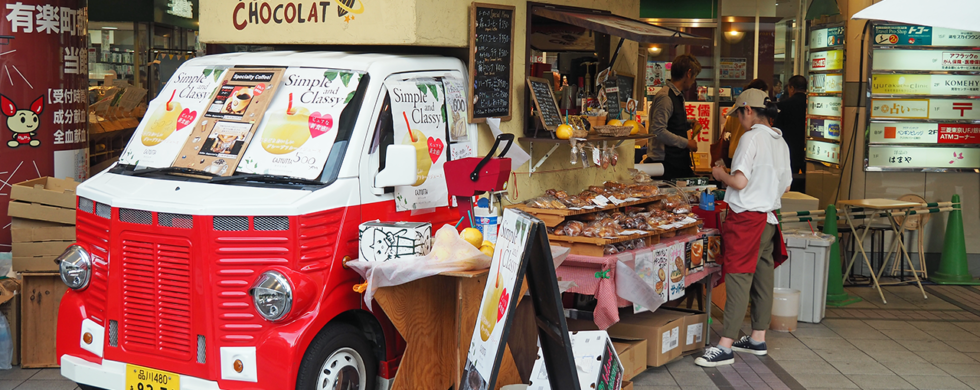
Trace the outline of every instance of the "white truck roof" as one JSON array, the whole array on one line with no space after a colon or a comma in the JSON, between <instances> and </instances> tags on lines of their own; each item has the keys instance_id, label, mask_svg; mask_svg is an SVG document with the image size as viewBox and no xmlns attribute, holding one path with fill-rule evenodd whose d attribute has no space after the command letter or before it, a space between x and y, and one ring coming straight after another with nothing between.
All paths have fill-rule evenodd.
<instances>
[{"instance_id":1,"label":"white truck roof","mask_svg":"<svg viewBox=\"0 0 980 390\"><path fill-rule=\"evenodd\" d=\"M347 52L315 51L271 51L267 52L255 52L233 53L203 56L188 61L186 65L205 66L244 66L323 67L367 72L371 74L378 75L416 71L426 71L444 69L465 70L461 61L457 58L429 55L391 54Z\"/></svg>"}]
</instances>

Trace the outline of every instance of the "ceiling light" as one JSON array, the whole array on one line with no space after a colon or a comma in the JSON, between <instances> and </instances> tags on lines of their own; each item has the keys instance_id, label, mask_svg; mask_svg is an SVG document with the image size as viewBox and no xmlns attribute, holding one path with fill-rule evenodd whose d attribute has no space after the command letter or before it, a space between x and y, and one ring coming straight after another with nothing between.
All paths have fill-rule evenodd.
<instances>
[{"instance_id":1,"label":"ceiling light","mask_svg":"<svg viewBox=\"0 0 980 390\"><path fill-rule=\"evenodd\" d=\"M648 48L648 53L652 56L657 56L661 54L662 50L660 47L656 46L652 46Z\"/></svg>"},{"instance_id":2,"label":"ceiling light","mask_svg":"<svg viewBox=\"0 0 980 390\"><path fill-rule=\"evenodd\" d=\"M731 31L725 32L723 36L726 41L733 44L738 43L744 38L745 32Z\"/></svg>"}]
</instances>

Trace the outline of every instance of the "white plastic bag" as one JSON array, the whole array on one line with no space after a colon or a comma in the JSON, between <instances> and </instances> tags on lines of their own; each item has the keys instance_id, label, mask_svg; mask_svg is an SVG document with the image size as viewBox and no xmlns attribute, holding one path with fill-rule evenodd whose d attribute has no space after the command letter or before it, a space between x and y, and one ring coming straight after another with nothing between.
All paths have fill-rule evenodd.
<instances>
[{"instance_id":1,"label":"white plastic bag","mask_svg":"<svg viewBox=\"0 0 980 390\"><path fill-rule=\"evenodd\" d=\"M437 231L431 250L428 255L409 259L381 262L370 262L358 260L348 262L347 266L359 273L368 283L364 295L365 303L370 311L373 297L378 288L399 285L444 272L477 270L489 268L492 259L461 238L453 226L445 225Z\"/></svg>"}]
</instances>

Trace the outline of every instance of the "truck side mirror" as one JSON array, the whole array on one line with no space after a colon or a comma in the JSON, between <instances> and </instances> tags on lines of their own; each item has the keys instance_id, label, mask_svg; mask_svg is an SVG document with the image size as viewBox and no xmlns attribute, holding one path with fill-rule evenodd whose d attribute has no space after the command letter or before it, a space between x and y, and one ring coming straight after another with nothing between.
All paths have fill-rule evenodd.
<instances>
[{"instance_id":1,"label":"truck side mirror","mask_svg":"<svg viewBox=\"0 0 980 390\"><path fill-rule=\"evenodd\" d=\"M385 169L380 172L376 175L374 184L376 188L414 185L417 181L417 151L415 146L409 145L388 145L386 151L386 156Z\"/></svg>"}]
</instances>

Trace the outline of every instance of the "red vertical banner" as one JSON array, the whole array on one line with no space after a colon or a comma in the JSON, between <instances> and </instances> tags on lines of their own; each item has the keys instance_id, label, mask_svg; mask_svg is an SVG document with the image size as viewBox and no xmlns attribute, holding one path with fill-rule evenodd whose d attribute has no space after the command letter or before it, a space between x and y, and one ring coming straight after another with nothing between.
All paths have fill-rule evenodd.
<instances>
[{"instance_id":1,"label":"red vertical banner","mask_svg":"<svg viewBox=\"0 0 980 390\"><path fill-rule=\"evenodd\" d=\"M88 84L87 31L88 18L86 0L3 0L0 15L0 252L10 251L10 218L7 213L11 184L44 176L69 177L80 181L87 177L88 156L87 129Z\"/></svg>"}]
</instances>

